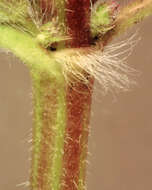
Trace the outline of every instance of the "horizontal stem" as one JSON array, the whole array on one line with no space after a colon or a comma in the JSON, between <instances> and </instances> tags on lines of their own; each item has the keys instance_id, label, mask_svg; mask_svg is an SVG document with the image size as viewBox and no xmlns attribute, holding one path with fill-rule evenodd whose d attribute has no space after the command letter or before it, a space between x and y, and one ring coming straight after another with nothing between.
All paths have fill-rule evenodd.
<instances>
[{"instance_id":1,"label":"horizontal stem","mask_svg":"<svg viewBox=\"0 0 152 190\"><path fill-rule=\"evenodd\" d=\"M16 30L8 26L0 25L0 47L10 50L15 55L23 61L30 69L34 74L37 71L43 73L41 72L46 72L54 78L62 83L63 78L62 77L61 65L59 63L57 64L51 53L50 53L38 45L38 44L34 38L27 34Z\"/></svg>"}]
</instances>

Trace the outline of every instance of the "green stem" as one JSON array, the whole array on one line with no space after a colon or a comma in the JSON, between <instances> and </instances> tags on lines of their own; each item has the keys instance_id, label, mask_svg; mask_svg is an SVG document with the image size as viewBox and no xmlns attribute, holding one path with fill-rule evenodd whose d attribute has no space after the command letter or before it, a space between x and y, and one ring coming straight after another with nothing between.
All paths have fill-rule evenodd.
<instances>
[{"instance_id":1,"label":"green stem","mask_svg":"<svg viewBox=\"0 0 152 190\"><path fill-rule=\"evenodd\" d=\"M31 190L71 190L71 188L74 190L85 190L85 181L86 161L88 142L88 127L90 115L90 111L91 99L92 91L85 85L81 83L75 82L75 86L72 88L68 85L66 89L64 78L63 79L63 84L59 83L47 73L43 72L41 75L31 74L32 78L33 90L34 116L33 141L32 162L31 176L30 183Z\"/></svg>"},{"instance_id":2,"label":"green stem","mask_svg":"<svg viewBox=\"0 0 152 190\"><path fill-rule=\"evenodd\" d=\"M62 168L62 156L63 152L64 132L66 116L65 88L65 83L64 78L62 72L62 68L60 64L55 62L55 60L51 54L40 47L33 38L26 34L19 32L12 28L1 25L0 28L0 36L1 34L0 45L1 47L6 48L10 50L26 64L29 68L31 73L33 84L33 89L34 115L33 145L33 146L31 188L33 189L37 188L42 185L47 187L43 189L50 189L50 187L55 189L59 189L59 179L61 178ZM52 131L51 142L46 142L45 136L49 135ZM45 152L47 156L41 159L40 160L40 156L44 154ZM53 167L49 167L51 162ZM48 148L45 150L46 146ZM43 164L45 166L43 169Z\"/></svg>"},{"instance_id":3,"label":"green stem","mask_svg":"<svg viewBox=\"0 0 152 190\"><path fill-rule=\"evenodd\" d=\"M135 1L131 3L123 9L121 10L117 19L116 20L116 26L115 30L119 33L121 33L125 31L130 27L135 24L138 23L145 18L151 15L152 15L152 0L135 0Z\"/></svg>"},{"instance_id":4,"label":"green stem","mask_svg":"<svg viewBox=\"0 0 152 190\"><path fill-rule=\"evenodd\" d=\"M114 37L125 32L131 27L136 24L140 22L147 17L151 15L152 15L152 0L135 0L125 7L121 9L115 21L115 27L111 30L106 33L103 39L104 44L106 45L109 41L110 40L114 39L112 38Z\"/></svg>"},{"instance_id":5,"label":"green stem","mask_svg":"<svg viewBox=\"0 0 152 190\"><path fill-rule=\"evenodd\" d=\"M31 190L83 190L85 186L85 179L88 133L88 127L90 115L90 110L92 90L92 86L88 86L77 81L73 83L73 87L69 84L66 85L62 70L62 64L56 62L55 57L44 49L39 46L36 41L27 34L22 33L4 25L0 25L0 46L9 49L27 65L30 71L32 79L33 91L34 120L33 125L33 142L32 149L33 147L32 157L30 185Z\"/></svg>"},{"instance_id":6,"label":"green stem","mask_svg":"<svg viewBox=\"0 0 152 190\"><path fill-rule=\"evenodd\" d=\"M53 58L52 54L51 54L37 44L36 40L27 34L16 30L10 27L2 25L0 25L0 37L1 35L0 41L0 45L3 49L4 48L8 49L24 62L34 74L37 70L37 72L49 72L53 79L54 78L62 83L62 76L61 65L58 63L57 65L56 62Z\"/></svg>"},{"instance_id":7,"label":"green stem","mask_svg":"<svg viewBox=\"0 0 152 190\"><path fill-rule=\"evenodd\" d=\"M65 82L62 83L62 85L55 80L49 75L46 72L38 76L32 74L33 88L34 115L33 143L32 163L31 182L31 190L37 189L50 190L50 189L55 190L60 189L61 184L60 181L63 172L62 169L62 161L64 141L64 137L66 122L66 110L65 89L65 85L64 87Z\"/></svg>"}]
</instances>

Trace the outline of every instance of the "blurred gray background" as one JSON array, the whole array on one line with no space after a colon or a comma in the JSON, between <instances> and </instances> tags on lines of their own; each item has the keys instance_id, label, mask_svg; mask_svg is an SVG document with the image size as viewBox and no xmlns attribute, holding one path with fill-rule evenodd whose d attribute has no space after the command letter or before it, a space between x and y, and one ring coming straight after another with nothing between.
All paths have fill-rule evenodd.
<instances>
[{"instance_id":1,"label":"blurred gray background","mask_svg":"<svg viewBox=\"0 0 152 190\"><path fill-rule=\"evenodd\" d=\"M150 17L136 27L139 28L139 34L142 38L134 50L132 54L128 59L128 64L142 73L137 79L138 86L128 92L120 93L114 98L112 94L109 94L104 97L95 90L93 98L91 122L91 135L89 141L89 152L90 152L87 178L88 190L152 190L152 84L152 17ZM32 109L31 92L31 82L27 68L17 59L9 53L0 52L0 190L8 190L29 189L26 187L16 185L26 181L28 179L29 167L29 156L30 144L27 143L32 125L32 120L31 113Z\"/></svg>"}]
</instances>

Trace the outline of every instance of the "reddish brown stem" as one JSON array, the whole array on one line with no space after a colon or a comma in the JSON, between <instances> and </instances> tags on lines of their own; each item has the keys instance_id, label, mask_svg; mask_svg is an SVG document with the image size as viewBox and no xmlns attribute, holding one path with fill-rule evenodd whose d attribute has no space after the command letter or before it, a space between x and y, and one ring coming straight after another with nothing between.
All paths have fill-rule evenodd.
<instances>
[{"instance_id":1,"label":"reddish brown stem","mask_svg":"<svg viewBox=\"0 0 152 190\"><path fill-rule=\"evenodd\" d=\"M82 186L80 189L85 186L84 179L85 181L85 168L87 152L88 136L89 131L88 124L89 126L90 111L92 94L93 80L90 80L90 82L89 86L82 83L76 82L74 87L72 87L68 86L67 93L67 123L65 141L66 142L64 148L63 169L64 167L66 172L63 178L64 186L63 190L78 190L78 188L80 181L80 177L82 181L83 179L83 184L80 185ZM83 170L83 174L81 174L81 170ZM84 176L79 176L82 175Z\"/></svg>"},{"instance_id":2,"label":"reddish brown stem","mask_svg":"<svg viewBox=\"0 0 152 190\"><path fill-rule=\"evenodd\" d=\"M66 20L68 31L72 38L71 43L68 45L71 47L80 47L89 46L90 42L90 28L89 24L90 20L90 0L68 0L68 2L66 5L66 9L71 11L67 11L66 14Z\"/></svg>"}]
</instances>

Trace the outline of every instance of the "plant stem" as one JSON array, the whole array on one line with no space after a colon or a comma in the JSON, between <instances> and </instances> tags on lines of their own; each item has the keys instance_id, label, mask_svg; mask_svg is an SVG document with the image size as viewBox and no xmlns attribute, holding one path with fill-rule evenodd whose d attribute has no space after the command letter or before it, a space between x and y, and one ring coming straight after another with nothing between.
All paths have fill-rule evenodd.
<instances>
[{"instance_id":1,"label":"plant stem","mask_svg":"<svg viewBox=\"0 0 152 190\"><path fill-rule=\"evenodd\" d=\"M28 34L23 33L8 26L1 23L0 28L0 46L10 50L28 66L31 75L33 88L33 103L34 111L32 157L31 169L30 186L31 190L85 190L85 184L86 162L87 155L88 143L89 125L91 102L94 81L93 77L86 73L82 73L87 80L88 84L80 80L74 80L70 83L71 72L67 77L70 81L66 82L63 73L63 67L62 63L57 62L53 53L40 46L37 41ZM63 28L63 33L67 34L71 37L71 41L59 44L61 49L64 48L68 49L75 48L91 47L92 36L90 28L90 0L55 0L55 8L57 11L55 17L59 23ZM152 13L152 0L136 0L126 8L121 10L115 22L115 27L111 30L102 38L105 42L115 35L125 31L126 29ZM46 9L47 4L49 11L52 4L47 2L47 0L42 0L42 9ZM95 4L96 0L93 1Z\"/></svg>"},{"instance_id":2,"label":"plant stem","mask_svg":"<svg viewBox=\"0 0 152 190\"><path fill-rule=\"evenodd\" d=\"M115 21L115 26L113 29L106 33L103 40L105 45L109 42L108 41L113 39L113 37L114 37L125 32L131 27L136 24L140 22L147 17L151 15L152 15L152 0L135 0L128 5L121 9Z\"/></svg>"},{"instance_id":3,"label":"plant stem","mask_svg":"<svg viewBox=\"0 0 152 190\"><path fill-rule=\"evenodd\" d=\"M116 22L117 25L115 30L119 33L126 31L128 28L144 19L146 17L150 15L152 15L152 0L137 0L131 3L123 9L121 10L117 19Z\"/></svg>"},{"instance_id":4,"label":"plant stem","mask_svg":"<svg viewBox=\"0 0 152 190\"><path fill-rule=\"evenodd\" d=\"M63 160L64 164L63 167L65 171L62 183L64 185L63 190L80 190L85 189L85 183L86 161L88 142L88 138L89 128L88 128L90 116L90 110L92 93L93 81L91 82L90 80L90 86L86 85L85 84L76 82L74 87L73 85L72 89L69 85L67 91L67 123L65 141L64 153Z\"/></svg>"},{"instance_id":5,"label":"plant stem","mask_svg":"<svg viewBox=\"0 0 152 190\"><path fill-rule=\"evenodd\" d=\"M33 91L34 113L33 145L32 158L31 187L32 190L36 189L49 190L72 190L81 190L85 188L85 177L86 157L87 153L88 131L88 126L90 114L90 110L92 90L91 91L92 86L89 87L81 83L75 83L75 86L71 87L69 86L65 90L64 81L62 85L53 79L46 73L42 73L41 76L32 73Z\"/></svg>"},{"instance_id":6,"label":"plant stem","mask_svg":"<svg viewBox=\"0 0 152 190\"><path fill-rule=\"evenodd\" d=\"M79 81L73 81L72 84L66 84L63 77L63 82L58 84L58 79L57 81L53 79L44 72L43 75L35 79L32 74L34 89L34 102L35 112L34 119L33 144L32 171L31 176L31 189L53 190L81 190L85 189L85 180L86 162L88 142L88 135L89 131L88 127L89 123L91 102L93 83L93 79L91 79L87 85ZM72 1L65 5L66 8L71 10L72 7L73 11L65 13L66 19L66 27L70 28L70 35L72 35L73 39L70 44L67 44L68 47L79 47L89 45L89 37L90 39L89 30L86 34L84 31L88 26L83 27L83 22L86 18L89 19L88 14L89 2L82 2ZM63 1L56 1L56 6L61 5L63 9ZM77 10L80 10L81 7L81 18L80 20L77 14ZM63 19L63 14L60 10L58 16Z\"/></svg>"},{"instance_id":7,"label":"plant stem","mask_svg":"<svg viewBox=\"0 0 152 190\"><path fill-rule=\"evenodd\" d=\"M91 97L92 96L93 80L90 79L90 81L87 85L79 81L73 81L73 86L65 82L62 72L62 64L57 63L54 59L51 53L48 52L43 49L37 44L36 40L28 35L7 26L1 25L0 30L1 37L0 44L1 46L10 50L26 64L29 68L31 73L33 88L34 123L33 124L33 143L32 147L33 151L32 156L32 165L30 183L30 188L33 190L72 190L81 190L85 188L85 178L88 135L88 128L90 115ZM81 44L78 44L80 47L83 43L83 38L81 38ZM76 43L72 43L73 48ZM74 37L74 41L77 42L77 41ZM85 36L85 43L87 41Z\"/></svg>"},{"instance_id":8,"label":"plant stem","mask_svg":"<svg viewBox=\"0 0 152 190\"><path fill-rule=\"evenodd\" d=\"M41 189L45 190L54 189L60 189L60 179L62 175L63 171L62 166L62 159L64 143L64 137L66 122L66 105L64 79L62 84L59 83L46 73L43 73L38 77L32 74L33 87L34 117L33 142L32 164L31 181L31 189Z\"/></svg>"}]
</instances>

